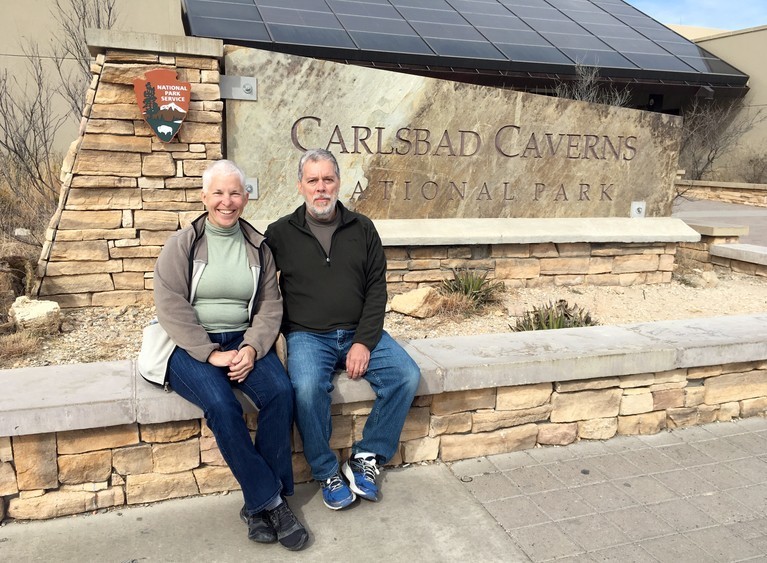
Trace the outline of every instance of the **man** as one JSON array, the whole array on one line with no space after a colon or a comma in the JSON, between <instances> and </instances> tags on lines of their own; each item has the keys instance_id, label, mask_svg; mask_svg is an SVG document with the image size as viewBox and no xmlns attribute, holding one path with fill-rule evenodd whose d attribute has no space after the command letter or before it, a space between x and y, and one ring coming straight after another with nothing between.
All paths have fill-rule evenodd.
<instances>
[{"instance_id":1,"label":"man","mask_svg":"<svg viewBox=\"0 0 767 563\"><path fill-rule=\"evenodd\" d=\"M306 202L291 214L268 226L266 236L280 274L284 311L282 329L287 338L288 373L295 391L297 425L303 441L304 454L311 467L313 477L320 483L325 505L334 510L349 506L358 496L371 501L378 501L378 469L395 455L405 419L420 380L419 368L403 349L383 330L386 301L386 260L378 233L369 218L346 209L338 200L341 173L334 155L322 148L304 152L298 167L298 190ZM329 445L331 433L330 395L333 375L342 368L352 380L366 379L376 393L376 399L363 431L362 440L353 443L351 455L340 470L338 460Z\"/></svg>"}]
</instances>

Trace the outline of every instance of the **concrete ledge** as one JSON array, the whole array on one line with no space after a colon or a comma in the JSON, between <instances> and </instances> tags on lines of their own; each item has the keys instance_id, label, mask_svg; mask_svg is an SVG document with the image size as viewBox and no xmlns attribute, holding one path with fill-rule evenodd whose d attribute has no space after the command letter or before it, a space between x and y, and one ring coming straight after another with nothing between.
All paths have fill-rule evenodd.
<instances>
[{"instance_id":1,"label":"concrete ledge","mask_svg":"<svg viewBox=\"0 0 767 563\"><path fill-rule=\"evenodd\" d=\"M621 218L501 218L431 219L427 221L416 219L381 219L373 221L385 246L414 246L467 245L467 234L471 232L471 244L574 243L578 242L599 243L640 243L695 242L700 241L700 235L680 219L671 217L656 217L643 219ZM263 232L271 221L252 221L253 226Z\"/></svg>"},{"instance_id":2,"label":"concrete ledge","mask_svg":"<svg viewBox=\"0 0 767 563\"><path fill-rule=\"evenodd\" d=\"M683 368L767 360L767 313L753 315L692 319L628 325L588 327L547 331L495 334L410 341L403 344L422 369L422 380L418 395L431 395L445 392L668 371ZM178 396L147 383L136 374L133 360L113 362L16 369L2 371L3 392L0 396L0 437L113 426L132 423L154 423L201 418L203 412ZM348 403L375 399L366 383L352 381L340 374L332 397L334 403ZM253 406L244 401L245 411L253 411Z\"/></svg>"},{"instance_id":3,"label":"concrete ledge","mask_svg":"<svg viewBox=\"0 0 767 563\"><path fill-rule=\"evenodd\" d=\"M86 41L90 53L93 57L104 52L108 49L143 52L150 52L158 54L198 56L223 59L223 40L171 35L164 35L89 28L86 32Z\"/></svg>"},{"instance_id":4,"label":"concrete ledge","mask_svg":"<svg viewBox=\"0 0 767 563\"><path fill-rule=\"evenodd\" d=\"M119 425L135 422L135 392L137 384L133 362L129 361L65 365L0 371L3 391L0 395L0 434L4 436L35 434L55 431Z\"/></svg>"},{"instance_id":5,"label":"concrete ledge","mask_svg":"<svg viewBox=\"0 0 767 563\"><path fill-rule=\"evenodd\" d=\"M759 246L748 244L718 244L710 246L709 253L714 256L755 264L767 265L767 247Z\"/></svg>"},{"instance_id":6,"label":"concrete ledge","mask_svg":"<svg viewBox=\"0 0 767 563\"><path fill-rule=\"evenodd\" d=\"M767 192L767 184L742 183L738 182L723 182L704 180L676 180L674 185L678 188L682 188L686 187L693 188L731 189L763 191Z\"/></svg>"},{"instance_id":7,"label":"concrete ledge","mask_svg":"<svg viewBox=\"0 0 767 563\"><path fill-rule=\"evenodd\" d=\"M672 346L661 346L653 339L639 335L619 326L597 326L591 327L541 331L480 335L412 341L411 345L438 364L442 371L444 391L452 391L593 378L663 371L675 369L676 352Z\"/></svg>"},{"instance_id":8,"label":"concrete ledge","mask_svg":"<svg viewBox=\"0 0 767 563\"><path fill-rule=\"evenodd\" d=\"M767 360L767 312L753 315L714 317L629 325L623 325L637 334L656 340L657 345L672 346L676 352L675 369L755 361Z\"/></svg>"},{"instance_id":9,"label":"concrete ledge","mask_svg":"<svg viewBox=\"0 0 767 563\"><path fill-rule=\"evenodd\" d=\"M736 225L709 223L704 223L693 221L685 221L689 227L693 229L697 232L702 235L714 237L721 237L744 236L748 235L749 231L749 227Z\"/></svg>"}]
</instances>

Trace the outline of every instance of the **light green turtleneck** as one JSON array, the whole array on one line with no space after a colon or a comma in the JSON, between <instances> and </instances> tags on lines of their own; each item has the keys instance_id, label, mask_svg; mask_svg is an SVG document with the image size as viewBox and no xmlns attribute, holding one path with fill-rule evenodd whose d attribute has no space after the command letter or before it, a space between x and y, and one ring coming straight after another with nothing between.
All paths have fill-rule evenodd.
<instances>
[{"instance_id":1,"label":"light green turtleneck","mask_svg":"<svg viewBox=\"0 0 767 563\"><path fill-rule=\"evenodd\" d=\"M230 228L218 227L206 220L205 228L208 250L208 262L199 282L193 305L199 322L207 332L215 333L244 330L249 326L248 305L253 293L253 279L248 263L244 238L238 223Z\"/></svg>"}]
</instances>

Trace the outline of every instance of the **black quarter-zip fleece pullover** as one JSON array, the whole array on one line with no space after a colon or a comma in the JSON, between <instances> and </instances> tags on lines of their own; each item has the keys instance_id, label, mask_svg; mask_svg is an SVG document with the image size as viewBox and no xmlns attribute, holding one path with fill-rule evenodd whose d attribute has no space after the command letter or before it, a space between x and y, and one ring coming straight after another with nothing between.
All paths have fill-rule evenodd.
<instances>
[{"instance_id":1,"label":"black quarter-zip fleece pullover","mask_svg":"<svg viewBox=\"0 0 767 563\"><path fill-rule=\"evenodd\" d=\"M387 297L386 282L386 260L380 238L371 220L365 216L348 210L340 202L336 205L342 219L332 238L330 255L326 254L319 242L306 224L306 206L302 205L291 214L283 217L270 225L265 234L279 271L284 310L282 332L305 331L318 333L341 329L355 330L354 342L362 343L371 350L376 346L382 334Z\"/></svg>"}]
</instances>

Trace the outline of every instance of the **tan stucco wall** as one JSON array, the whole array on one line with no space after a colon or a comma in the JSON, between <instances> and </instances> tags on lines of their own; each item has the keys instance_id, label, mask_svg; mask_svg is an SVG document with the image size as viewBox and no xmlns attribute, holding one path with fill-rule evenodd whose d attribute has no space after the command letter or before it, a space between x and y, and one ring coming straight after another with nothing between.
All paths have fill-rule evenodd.
<instances>
[{"instance_id":1,"label":"tan stucco wall","mask_svg":"<svg viewBox=\"0 0 767 563\"><path fill-rule=\"evenodd\" d=\"M43 52L47 50L49 42L55 41L58 30L57 23L51 14L51 9L54 4L53 0L25 0L21 2L7 0L2 2L2 17L0 17L0 72L6 68L11 76L16 76L23 83L27 63L23 53L22 45L28 40L37 41ZM181 0L116 0L116 6L118 17L115 29L126 31L137 31L169 35L184 35L181 17ZM57 149L63 152L76 137L80 118L72 120L59 130L55 143ZM64 113L68 107L62 102L54 106L54 112ZM66 5L67 0L61 2Z\"/></svg>"},{"instance_id":2,"label":"tan stucco wall","mask_svg":"<svg viewBox=\"0 0 767 563\"><path fill-rule=\"evenodd\" d=\"M663 24L667 27L686 38L694 41L701 38L728 32L729 30L724 29L703 27L672 24Z\"/></svg>"},{"instance_id":3,"label":"tan stucco wall","mask_svg":"<svg viewBox=\"0 0 767 563\"><path fill-rule=\"evenodd\" d=\"M764 63L764 55L767 51L767 25L733 32L728 32L695 40L698 45L724 60L750 76L749 85L750 91L744 99L748 110L752 112L763 111L763 116L767 117L767 67ZM763 119L748 133L744 135L736 148L729 154L722 157L715 172L715 179L726 181L745 181L741 167L742 160L757 152L767 157L767 119Z\"/></svg>"}]
</instances>

